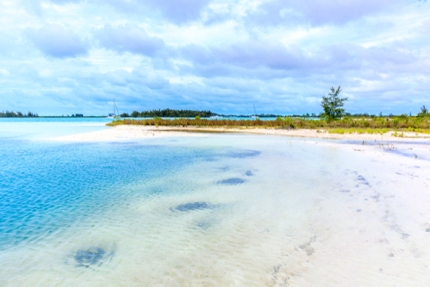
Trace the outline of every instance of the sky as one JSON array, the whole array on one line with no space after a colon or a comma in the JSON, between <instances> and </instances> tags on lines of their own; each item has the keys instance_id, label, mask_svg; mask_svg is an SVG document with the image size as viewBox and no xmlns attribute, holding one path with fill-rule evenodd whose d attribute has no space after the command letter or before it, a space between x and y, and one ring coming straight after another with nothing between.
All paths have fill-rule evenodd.
<instances>
[{"instance_id":1,"label":"sky","mask_svg":"<svg viewBox=\"0 0 430 287\"><path fill-rule=\"evenodd\" d=\"M31 111L43 115L63 115L79 113L86 115L105 115L113 110L113 98L120 112L126 112L168 108L206 110L223 114L254 114L254 104L257 113L292 114L321 113L321 97L327 95L331 87L342 86L341 96L349 98L345 104L346 111L351 113L416 114L424 104L430 107L430 2L414 0L300 0L27 0L0 0L0 110Z\"/></svg>"}]
</instances>

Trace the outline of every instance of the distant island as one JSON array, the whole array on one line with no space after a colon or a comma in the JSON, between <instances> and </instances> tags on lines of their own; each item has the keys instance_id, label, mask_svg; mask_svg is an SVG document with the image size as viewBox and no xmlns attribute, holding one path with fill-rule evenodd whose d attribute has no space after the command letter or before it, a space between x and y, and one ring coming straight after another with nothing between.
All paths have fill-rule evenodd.
<instances>
[{"instance_id":1,"label":"distant island","mask_svg":"<svg viewBox=\"0 0 430 287\"><path fill-rule=\"evenodd\" d=\"M129 113L124 113L120 114L120 117L136 117L134 118L141 117L168 117L172 118L179 117L197 117L195 116L204 117L209 117L218 115L210 111L184 110L180 110L168 109L169 108L161 110L141 111L143 112L133 111L132 113L128 114Z\"/></svg>"},{"instance_id":2,"label":"distant island","mask_svg":"<svg viewBox=\"0 0 430 287\"><path fill-rule=\"evenodd\" d=\"M37 113L28 112L27 114L20 112L6 111L2 111L4 112L0 112L0 117L16 118L17 117L21 118L24 117L39 117Z\"/></svg>"},{"instance_id":3,"label":"distant island","mask_svg":"<svg viewBox=\"0 0 430 287\"><path fill-rule=\"evenodd\" d=\"M134 111L130 113L125 113L119 114L119 118L193 118L198 117L203 118L207 118L216 116L226 118L248 118L252 115L236 114L226 114L216 113L209 110L208 111L190 110L178 110L172 109L166 108L168 109L162 109L138 112L139 111ZM276 118L281 117L304 118L313 118L315 119L324 117L323 113L315 114L317 113L291 114L262 114L253 115L259 118ZM390 113L385 115L381 113L377 114L363 113L356 113L354 114L346 112L342 116L353 118L367 118L386 117L390 118L401 117L412 117L412 114L396 114ZM421 116L422 112L417 114L417 116ZM424 114L427 113L425 109Z\"/></svg>"},{"instance_id":4,"label":"distant island","mask_svg":"<svg viewBox=\"0 0 430 287\"><path fill-rule=\"evenodd\" d=\"M229 117L248 118L250 115L225 114L215 113L208 110L207 111L203 110L202 111L196 110L178 110L166 108L167 109L163 109L144 111L140 112L136 111L129 113L123 113L119 115L122 118L151 118L155 117L168 118L186 118L197 117L206 118L216 116L225 117ZM276 114L259 114L255 115L261 118L274 118L279 117L284 115ZM312 114L307 113L305 114L296 114L290 116L295 117L310 117L315 118L320 116L312 112Z\"/></svg>"}]
</instances>

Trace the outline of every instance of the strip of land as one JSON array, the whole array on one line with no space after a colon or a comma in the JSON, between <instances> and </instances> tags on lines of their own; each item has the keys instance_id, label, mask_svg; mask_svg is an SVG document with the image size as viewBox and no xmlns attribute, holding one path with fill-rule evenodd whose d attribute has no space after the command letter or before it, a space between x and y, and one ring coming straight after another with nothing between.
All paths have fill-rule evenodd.
<instances>
[{"instance_id":1,"label":"strip of land","mask_svg":"<svg viewBox=\"0 0 430 287\"><path fill-rule=\"evenodd\" d=\"M185 127L161 126L121 125L94 132L85 133L53 138L53 140L66 141L117 141L144 138L160 137L183 136L203 136L207 133L223 133L252 134L295 137L328 139L351 140L365 140L408 141L412 139L422 141L430 141L430 134L414 132L404 132L400 133L394 130L383 133L330 133L330 130L322 129L287 129L253 128L240 128L218 127L214 128L208 127L195 127L191 126Z\"/></svg>"}]
</instances>

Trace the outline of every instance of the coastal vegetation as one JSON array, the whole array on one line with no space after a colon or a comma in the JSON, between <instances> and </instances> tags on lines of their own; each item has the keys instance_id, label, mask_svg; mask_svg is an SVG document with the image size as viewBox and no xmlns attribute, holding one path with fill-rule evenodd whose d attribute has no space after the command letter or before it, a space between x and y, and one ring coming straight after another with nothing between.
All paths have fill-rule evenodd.
<instances>
[{"instance_id":1,"label":"coastal vegetation","mask_svg":"<svg viewBox=\"0 0 430 287\"><path fill-rule=\"evenodd\" d=\"M126 113L121 114L120 116L124 118L129 117L135 117L133 118L142 117L144 118L147 117L194 117L198 116L203 117L209 117L217 115L215 114L210 111L182 110L166 109L162 109L164 110L156 110L137 112L139 111L134 111L130 114Z\"/></svg>"},{"instance_id":2,"label":"coastal vegetation","mask_svg":"<svg viewBox=\"0 0 430 287\"><path fill-rule=\"evenodd\" d=\"M17 111L19 112L7 111L2 111L4 112L0 112L0 117L33 117L38 117L38 114L36 113L28 112L27 114Z\"/></svg>"},{"instance_id":3,"label":"coastal vegetation","mask_svg":"<svg viewBox=\"0 0 430 287\"><path fill-rule=\"evenodd\" d=\"M124 125L159 126L174 127L189 127L212 128L258 128L289 129L325 129L330 130L335 133L346 133L350 132L367 133L374 133L372 131L379 133L384 133L391 130L398 131L426 132L430 131L430 117L414 117L404 115L395 117L365 117L361 118L345 117L341 119L329 121L322 119L310 120L301 118L285 117L279 117L275 120L241 120L219 119L211 120L198 118L192 119L184 118L168 119L156 118L139 120L127 119L118 120L108 124L109 126Z\"/></svg>"},{"instance_id":4,"label":"coastal vegetation","mask_svg":"<svg viewBox=\"0 0 430 287\"><path fill-rule=\"evenodd\" d=\"M430 114L425 106L422 107L419 113L415 116L404 114L395 116L391 114L387 116L379 115L357 114L353 115L346 113L343 107L347 98L340 98L341 86L337 88L331 87L328 96L322 96L321 106L324 111L317 117L315 114L298 117L292 116L279 116L274 120L263 120L259 118L253 119L249 118L230 119L226 118L204 119L217 114L208 111L174 110L169 109L138 113L136 111L132 113L131 117L147 117L147 119L130 119L126 118L127 114L123 114L124 118L116 120L108 124L109 126L124 125L130 125L176 127L217 128L233 128L242 129L251 128L274 129L321 129L326 130L330 133L344 134L347 133L356 133L383 134L393 130L395 136L402 136L404 132L430 133Z\"/></svg>"},{"instance_id":5,"label":"coastal vegetation","mask_svg":"<svg viewBox=\"0 0 430 287\"><path fill-rule=\"evenodd\" d=\"M417 114L417 117L429 117L430 115L430 114L425 106L424 105L421 107L421 111Z\"/></svg>"},{"instance_id":6,"label":"coastal vegetation","mask_svg":"<svg viewBox=\"0 0 430 287\"><path fill-rule=\"evenodd\" d=\"M323 96L322 99L321 105L323 109L323 112L321 116L324 120L330 121L342 118L345 114L345 110L342 108L347 98L340 98L339 95L341 91L341 87L340 86L336 89L332 86L329 93L327 97Z\"/></svg>"}]
</instances>

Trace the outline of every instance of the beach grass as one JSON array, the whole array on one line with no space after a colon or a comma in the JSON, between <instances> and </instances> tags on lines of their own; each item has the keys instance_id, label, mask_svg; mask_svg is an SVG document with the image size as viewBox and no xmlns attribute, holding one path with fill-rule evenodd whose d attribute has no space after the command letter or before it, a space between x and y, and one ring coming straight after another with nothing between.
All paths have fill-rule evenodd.
<instances>
[{"instance_id":1,"label":"beach grass","mask_svg":"<svg viewBox=\"0 0 430 287\"><path fill-rule=\"evenodd\" d=\"M182 127L205 128L218 128L247 129L251 128L266 129L322 129L334 134L350 134L354 133L361 134L383 134L392 131L394 136L401 137L403 132L410 132L430 134L430 117L419 117L402 116L398 117L375 117L363 118L345 117L339 120L328 121L321 119L312 120L300 118L286 117L279 117L275 120L252 120L248 119L244 120L219 119L211 120L198 118L192 119L186 118L166 119L158 118L137 120L133 119L128 119L116 120L106 125L110 126L125 125L133 125L163 127Z\"/></svg>"},{"instance_id":2,"label":"beach grass","mask_svg":"<svg viewBox=\"0 0 430 287\"><path fill-rule=\"evenodd\" d=\"M333 129L327 129L328 133L333 134L381 134L381 135L394 130L386 128L335 128Z\"/></svg>"}]
</instances>

